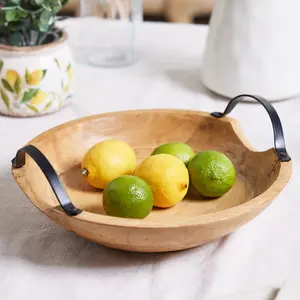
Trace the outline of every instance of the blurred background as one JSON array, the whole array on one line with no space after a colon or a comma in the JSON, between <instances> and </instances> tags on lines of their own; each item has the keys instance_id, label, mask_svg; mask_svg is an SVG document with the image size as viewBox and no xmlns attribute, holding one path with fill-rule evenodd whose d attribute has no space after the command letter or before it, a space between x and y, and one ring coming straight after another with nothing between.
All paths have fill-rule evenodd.
<instances>
[{"instance_id":1,"label":"blurred background","mask_svg":"<svg viewBox=\"0 0 300 300\"><path fill-rule=\"evenodd\" d=\"M207 24L214 4L214 0L143 0L144 10L144 21L162 21L167 22L188 23ZM62 14L64 15L73 16L77 16L79 12L79 4L80 0L73 0L63 9Z\"/></svg>"}]
</instances>

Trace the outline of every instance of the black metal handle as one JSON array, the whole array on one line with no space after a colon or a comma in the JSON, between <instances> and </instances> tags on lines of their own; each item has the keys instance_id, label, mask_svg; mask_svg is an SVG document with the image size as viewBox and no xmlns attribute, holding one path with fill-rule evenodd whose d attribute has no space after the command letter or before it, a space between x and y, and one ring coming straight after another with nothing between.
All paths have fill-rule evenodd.
<instances>
[{"instance_id":1,"label":"black metal handle","mask_svg":"<svg viewBox=\"0 0 300 300\"><path fill-rule=\"evenodd\" d=\"M237 96L230 101L223 113L219 112L215 112L210 115L215 116L213 117L219 118L223 117L230 113L238 103L246 98L251 98L262 104L268 113L272 123L274 135L274 147L277 153L278 157L281 162L287 162L291 160L290 156L288 154L286 149L284 135L281 122L279 117L276 111L272 105L265 99L261 97L256 95L243 94L238 96Z\"/></svg>"},{"instance_id":2,"label":"black metal handle","mask_svg":"<svg viewBox=\"0 0 300 300\"><path fill-rule=\"evenodd\" d=\"M68 216L74 216L79 214L83 211L77 208L76 208L70 200L68 195L61 182L56 172L53 167L43 153L34 146L33 145L29 145L22 148L17 152L16 157L12 161L12 168L20 168L24 166L26 162L25 159L25 153L29 155L37 164L44 174L48 181L59 203Z\"/></svg>"}]
</instances>

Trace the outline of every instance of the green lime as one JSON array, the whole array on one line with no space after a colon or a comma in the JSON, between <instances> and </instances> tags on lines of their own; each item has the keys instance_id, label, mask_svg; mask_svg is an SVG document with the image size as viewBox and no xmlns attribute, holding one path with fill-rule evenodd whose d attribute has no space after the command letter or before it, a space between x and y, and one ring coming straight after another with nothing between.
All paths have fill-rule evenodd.
<instances>
[{"instance_id":1,"label":"green lime","mask_svg":"<svg viewBox=\"0 0 300 300\"><path fill-rule=\"evenodd\" d=\"M164 154L169 154L174 156L178 158L183 161L186 166L196 154L193 151L190 146L184 143L176 142L172 142L174 143L169 143L163 144L158 147L153 151L151 155Z\"/></svg>"},{"instance_id":2,"label":"green lime","mask_svg":"<svg viewBox=\"0 0 300 300\"><path fill-rule=\"evenodd\" d=\"M135 176L128 175L124 175L117 178L111 181L104 190L103 195L103 205L104 209L108 215L117 217L130 218L136 218L140 219L144 218L151 212L154 202L151 188L145 181Z\"/></svg>"},{"instance_id":3,"label":"green lime","mask_svg":"<svg viewBox=\"0 0 300 300\"><path fill-rule=\"evenodd\" d=\"M219 152L215 151L208 151L206 152L201 152L196 155L188 165L188 168L190 177L190 181L195 190L196 190L201 194L206 197L219 197L229 191L233 185L235 180L235 170L234 166L229 158L225 155Z\"/></svg>"}]
</instances>

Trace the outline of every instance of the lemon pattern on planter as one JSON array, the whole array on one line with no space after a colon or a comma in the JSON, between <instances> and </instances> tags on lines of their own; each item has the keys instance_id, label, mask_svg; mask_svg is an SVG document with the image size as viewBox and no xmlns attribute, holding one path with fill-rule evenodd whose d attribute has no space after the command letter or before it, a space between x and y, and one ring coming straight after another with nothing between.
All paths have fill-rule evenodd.
<instances>
[{"instance_id":1,"label":"lemon pattern on planter","mask_svg":"<svg viewBox=\"0 0 300 300\"><path fill-rule=\"evenodd\" d=\"M67 67L66 71L67 73L68 82L66 86L64 88L64 92L67 93L69 92L70 87L72 80L73 74L71 65L70 63Z\"/></svg>"},{"instance_id":2,"label":"lemon pattern on planter","mask_svg":"<svg viewBox=\"0 0 300 300\"><path fill-rule=\"evenodd\" d=\"M20 94L19 93L21 92L21 86L20 88L21 83L21 79L18 73L14 70L7 70L6 73L5 78L2 79L2 82L5 89L12 93Z\"/></svg>"},{"instance_id":3,"label":"lemon pattern on planter","mask_svg":"<svg viewBox=\"0 0 300 300\"><path fill-rule=\"evenodd\" d=\"M67 76L66 77L68 78L62 78L61 83L61 85L63 92L67 94L69 92L73 77L73 72L71 63L69 63L66 68L65 73L66 71ZM61 70L61 66L58 60L55 58L54 60L59 70ZM67 95L67 98L71 97L71 95Z\"/></svg>"},{"instance_id":4,"label":"lemon pattern on planter","mask_svg":"<svg viewBox=\"0 0 300 300\"><path fill-rule=\"evenodd\" d=\"M40 89L38 86L44 79L47 73L47 69L30 70L26 68L24 77L22 78L17 71L10 69L6 70L4 77L1 78L0 91L0 95L6 107L10 111L12 107L19 108L24 105L31 111L35 113L44 112L50 109L54 101L58 101L60 106L64 105L62 97L68 98L72 95L68 94L72 80L72 69L71 64L68 64L65 72L62 72L64 77L62 80L62 94L50 92L48 93ZM61 68L59 62L56 58L54 62L60 70ZM0 60L0 73L2 73L3 65L3 61ZM65 77L68 80L64 80Z\"/></svg>"},{"instance_id":5,"label":"lemon pattern on planter","mask_svg":"<svg viewBox=\"0 0 300 300\"><path fill-rule=\"evenodd\" d=\"M36 70L31 73L30 74L27 68L25 76L27 84L32 85L36 85L40 84L40 83L45 76L47 71L48 70Z\"/></svg>"},{"instance_id":6,"label":"lemon pattern on planter","mask_svg":"<svg viewBox=\"0 0 300 300\"><path fill-rule=\"evenodd\" d=\"M14 70L12 70L8 69L5 74L4 78L0 79L2 84L0 87L0 91L1 97L8 110L10 109L10 99L8 93L12 93L15 95L15 99L18 97L21 91L21 79L18 73ZM1 73L3 67L3 63L1 60L0 62L0 71Z\"/></svg>"}]
</instances>

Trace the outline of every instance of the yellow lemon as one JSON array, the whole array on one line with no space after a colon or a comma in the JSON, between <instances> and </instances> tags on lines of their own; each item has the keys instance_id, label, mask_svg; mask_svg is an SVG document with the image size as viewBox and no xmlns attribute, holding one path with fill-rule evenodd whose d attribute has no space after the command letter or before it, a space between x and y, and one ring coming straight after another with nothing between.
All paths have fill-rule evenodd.
<instances>
[{"instance_id":1,"label":"yellow lemon","mask_svg":"<svg viewBox=\"0 0 300 300\"><path fill-rule=\"evenodd\" d=\"M73 74L72 69L70 66L67 71L69 82L73 81L72 80Z\"/></svg>"},{"instance_id":2,"label":"yellow lemon","mask_svg":"<svg viewBox=\"0 0 300 300\"><path fill-rule=\"evenodd\" d=\"M43 70L37 70L30 73L26 73L26 80L29 85L37 85L41 82L45 75L45 71Z\"/></svg>"},{"instance_id":3,"label":"yellow lemon","mask_svg":"<svg viewBox=\"0 0 300 300\"><path fill-rule=\"evenodd\" d=\"M152 190L154 198L154 206L164 208L173 206L183 199L187 192L189 184L189 176L188 171L183 162L178 158L169 154L156 154L158 155L151 156L145 159L137 168L135 175L146 181L150 186Z\"/></svg>"},{"instance_id":4,"label":"yellow lemon","mask_svg":"<svg viewBox=\"0 0 300 300\"><path fill-rule=\"evenodd\" d=\"M70 88L69 84L68 86L67 84L64 88L64 92L67 93L68 93L68 92Z\"/></svg>"},{"instance_id":5,"label":"yellow lemon","mask_svg":"<svg viewBox=\"0 0 300 300\"><path fill-rule=\"evenodd\" d=\"M107 185L111 181L116 178L123 175L131 175L134 173L136 166L136 158L135 154L133 150L128 144L123 141L119 140L110 139L98 143L88 150L84 157L82 161L81 168L81 172L89 184L94 187L104 189Z\"/></svg>"},{"instance_id":6,"label":"yellow lemon","mask_svg":"<svg viewBox=\"0 0 300 300\"><path fill-rule=\"evenodd\" d=\"M30 104L31 105L38 105L42 103L48 98L48 94L44 92L39 90L33 98L31 99Z\"/></svg>"},{"instance_id":7,"label":"yellow lemon","mask_svg":"<svg viewBox=\"0 0 300 300\"><path fill-rule=\"evenodd\" d=\"M19 76L17 72L14 70L7 70L6 75L5 77L7 81L12 88L14 88L15 83Z\"/></svg>"}]
</instances>

